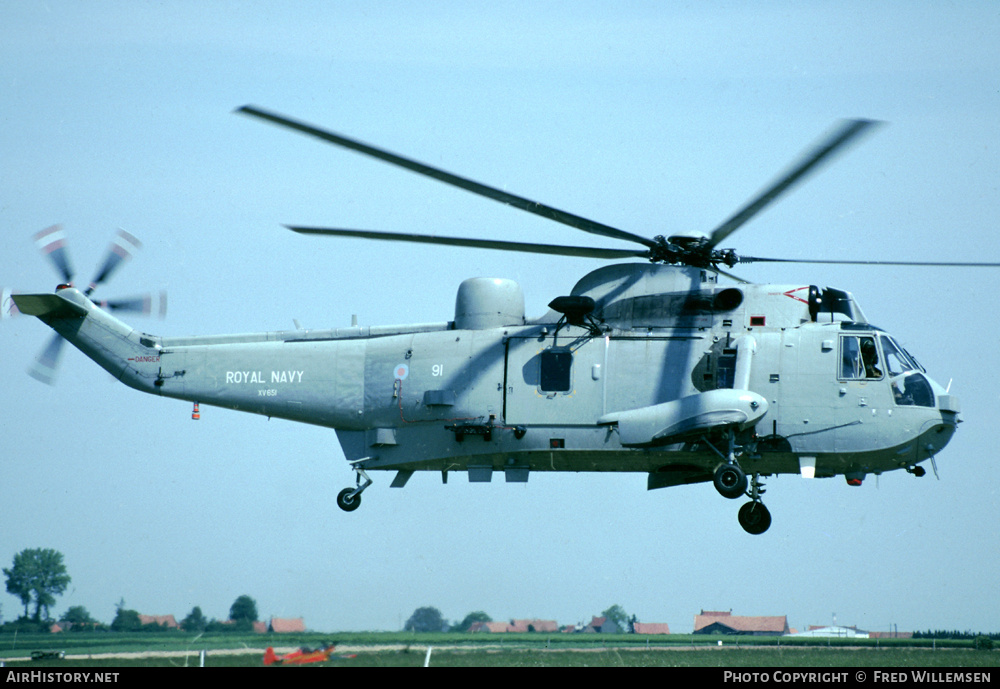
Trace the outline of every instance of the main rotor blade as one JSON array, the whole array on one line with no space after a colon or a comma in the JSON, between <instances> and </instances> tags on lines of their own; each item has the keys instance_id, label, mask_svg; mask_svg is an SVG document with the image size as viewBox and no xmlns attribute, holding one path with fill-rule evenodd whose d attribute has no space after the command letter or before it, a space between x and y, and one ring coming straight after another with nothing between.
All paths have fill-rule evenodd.
<instances>
[{"instance_id":1,"label":"main rotor blade","mask_svg":"<svg viewBox=\"0 0 1000 689\"><path fill-rule=\"evenodd\" d=\"M500 202L551 220L597 235L639 243L650 248L656 245L653 240L596 222L456 175L340 135L248 105L239 108L236 112L259 118L355 151L465 190Z\"/></svg>"},{"instance_id":2,"label":"main rotor blade","mask_svg":"<svg viewBox=\"0 0 1000 689\"><path fill-rule=\"evenodd\" d=\"M775 263L827 264L854 265L876 265L899 266L930 267L989 267L996 268L1000 267L1000 262L948 262L865 260L802 259L790 259L744 256L737 257L738 263L768 262Z\"/></svg>"},{"instance_id":3,"label":"main rotor blade","mask_svg":"<svg viewBox=\"0 0 1000 689\"><path fill-rule=\"evenodd\" d=\"M593 247L581 247L517 242L498 240L485 240L429 235L332 228L325 228L294 226L285 226L294 231L303 234L352 237L390 241L396 241L499 250L531 253L607 259L648 258L648 251L635 249L608 249Z\"/></svg>"},{"instance_id":4,"label":"main rotor blade","mask_svg":"<svg viewBox=\"0 0 1000 689\"><path fill-rule=\"evenodd\" d=\"M50 259L62 276L65 283L72 283L73 277L73 270L70 263L65 241L65 232L62 225L55 225L41 231L34 235L34 240L41 251Z\"/></svg>"},{"instance_id":5,"label":"main rotor blade","mask_svg":"<svg viewBox=\"0 0 1000 689\"><path fill-rule=\"evenodd\" d=\"M864 132L881 123L873 120L856 119L843 121L834 132L822 140L814 149L807 153L803 157L793 168L724 222L711 232L709 246L715 247L726 238L821 164L830 160L832 155L844 149L846 145L856 140Z\"/></svg>"}]
</instances>

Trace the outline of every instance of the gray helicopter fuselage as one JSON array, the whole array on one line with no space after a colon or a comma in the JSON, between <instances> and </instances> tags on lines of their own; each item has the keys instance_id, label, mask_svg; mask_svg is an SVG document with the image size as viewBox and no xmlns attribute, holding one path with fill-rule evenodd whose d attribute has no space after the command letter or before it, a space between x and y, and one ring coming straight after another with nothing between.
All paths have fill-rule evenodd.
<instances>
[{"instance_id":1,"label":"gray helicopter fuselage","mask_svg":"<svg viewBox=\"0 0 1000 689\"><path fill-rule=\"evenodd\" d=\"M722 462L718 432L730 428L745 451L740 461L747 474L801 473L806 476L855 476L914 466L940 452L957 428L959 405L885 332L869 324L849 293L800 285L719 285L714 270L628 263L604 267L584 277L569 296L592 300L592 309L573 318L553 311L537 319L526 319L520 288L509 280L473 279L461 286L454 320L430 324L289 331L207 337L160 337L133 331L74 289L17 298L20 310L37 315L126 384L152 394L333 428L349 461L363 460L365 469L396 470L399 487L417 470L466 471L472 481L485 481L501 471L508 481L525 481L531 471L620 471L649 473L649 488L712 480L712 471Z\"/></svg>"}]
</instances>

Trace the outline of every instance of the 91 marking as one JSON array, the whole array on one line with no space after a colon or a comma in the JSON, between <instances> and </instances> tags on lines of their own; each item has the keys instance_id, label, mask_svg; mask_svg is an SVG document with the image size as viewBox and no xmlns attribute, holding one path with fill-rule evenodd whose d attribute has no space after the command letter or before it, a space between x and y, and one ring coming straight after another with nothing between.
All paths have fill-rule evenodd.
<instances>
[{"instance_id":1,"label":"91 marking","mask_svg":"<svg viewBox=\"0 0 1000 689\"><path fill-rule=\"evenodd\" d=\"M432 376L439 377L443 375L443 365L439 364L434 364L432 367Z\"/></svg>"}]
</instances>

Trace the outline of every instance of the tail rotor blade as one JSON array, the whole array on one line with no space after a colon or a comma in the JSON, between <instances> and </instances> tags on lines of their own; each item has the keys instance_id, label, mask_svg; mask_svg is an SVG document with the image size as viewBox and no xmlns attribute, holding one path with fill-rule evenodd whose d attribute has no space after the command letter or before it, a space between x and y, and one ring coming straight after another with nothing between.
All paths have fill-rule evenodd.
<instances>
[{"instance_id":1,"label":"tail rotor blade","mask_svg":"<svg viewBox=\"0 0 1000 689\"><path fill-rule=\"evenodd\" d=\"M34 235L34 240L39 248L50 260L62 276L65 283L72 283L73 277L73 270L71 266L66 248L65 233L62 225L54 225Z\"/></svg>"},{"instance_id":2,"label":"tail rotor blade","mask_svg":"<svg viewBox=\"0 0 1000 689\"><path fill-rule=\"evenodd\" d=\"M131 234L123 230L119 230L109 247L103 266L88 288L85 293L89 295L98 286L109 279L115 270L124 262L130 259L141 247L141 242Z\"/></svg>"},{"instance_id":3,"label":"tail rotor blade","mask_svg":"<svg viewBox=\"0 0 1000 689\"><path fill-rule=\"evenodd\" d=\"M5 320L20 313L12 297L13 293L11 289L4 287L0 293L0 320Z\"/></svg>"},{"instance_id":4,"label":"tail rotor blade","mask_svg":"<svg viewBox=\"0 0 1000 689\"><path fill-rule=\"evenodd\" d=\"M61 335L55 334L36 359L32 366L28 370L29 375L43 383L50 385L54 384L64 340Z\"/></svg>"},{"instance_id":5,"label":"tail rotor blade","mask_svg":"<svg viewBox=\"0 0 1000 689\"><path fill-rule=\"evenodd\" d=\"M122 299L94 301L99 306L107 310L136 313L147 315L155 314L161 318L166 317L167 297L165 290L157 294L150 293Z\"/></svg>"}]
</instances>

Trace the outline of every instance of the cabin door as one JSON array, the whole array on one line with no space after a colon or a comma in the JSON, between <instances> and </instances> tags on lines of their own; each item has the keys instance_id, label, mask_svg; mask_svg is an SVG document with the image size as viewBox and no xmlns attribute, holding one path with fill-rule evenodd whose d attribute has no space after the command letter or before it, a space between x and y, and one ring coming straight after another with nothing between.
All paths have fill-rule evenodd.
<instances>
[{"instance_id":1,"label":"cabin door","mask_svg":"<svg viewBox=\"0 0 1000 689\"><path fill-rule=\"evenodd\" d=\"M505 354L504 415L506 424L545 425L581 425L592 426L604 412L604 395L609 343L606 337L569 337L564 332L555 336L537 337L512 337L507 341Z\"/></svg>"}]
</instances>

